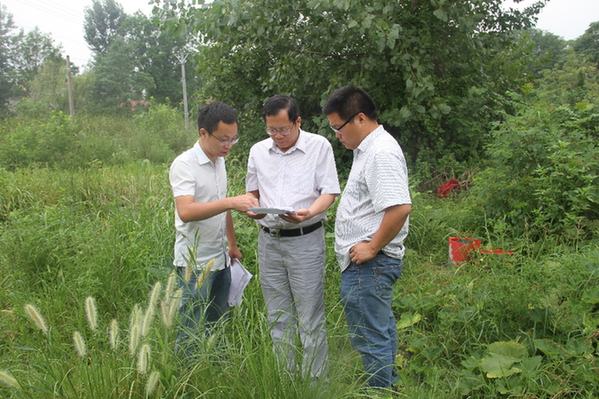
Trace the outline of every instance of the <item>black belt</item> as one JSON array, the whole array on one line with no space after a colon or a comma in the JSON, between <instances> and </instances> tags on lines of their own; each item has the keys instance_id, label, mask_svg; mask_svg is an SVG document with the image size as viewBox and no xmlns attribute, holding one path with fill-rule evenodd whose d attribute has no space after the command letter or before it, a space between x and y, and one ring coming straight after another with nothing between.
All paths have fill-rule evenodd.
<instances>
[{"instance_id":1,"label":"black belt","mask_svg":"<svg viewBox=\"0 0 599 399\"><path fill-rule=\"evenodd\" d=\"M268 234L272 237L290 237L301 236L312 232L316 230L322 226L322 220L316 223L302 228L292 229L272 229L262 226L261 225L262 230Z\"/></svg>"}]
</instances>

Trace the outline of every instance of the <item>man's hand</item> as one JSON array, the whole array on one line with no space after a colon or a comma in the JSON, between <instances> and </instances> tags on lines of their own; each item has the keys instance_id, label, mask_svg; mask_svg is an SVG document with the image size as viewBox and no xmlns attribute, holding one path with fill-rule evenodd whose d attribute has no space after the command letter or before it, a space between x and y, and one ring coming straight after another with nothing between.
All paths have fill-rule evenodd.
<instances>
[{"instance_id":1,"label":"man's hand","mask_svg":"<svg viewBox=\"0 0 599 399\"><path fill-rule=\"evenodd\" d=\"M242 255L238 247L236 246L231 247L230 245L228 252L229 255L231 259L231 262L233 262L233 259L241 259L242 257Z\"/></svg>"},{"instance_id":2,"label":"man's hand","mask_svg":"<svg viewBox=\"0 0 599 399\"><path fill-rule=\"evenodd\" d=\"M370 242L363 242L358 244L357 244L351 248L349 252L350 256L350 260L358 265L368 261L369 260L374 258L377 254L372 247Z\"/></svg>"},{"instance_id":3,"label":"man's hand","mask_svg":"<svg viewBox=\"0 0 599 399\"><path fill-rule=\"evenodd\" d=\"M288 213L279 215L282 219L288 222L293 223L300 223L313 217L315 215L312 215L309 209L302 209L300 210L299 210L294 213Z\"/></svg>"},{"instance_id":4,"label":"man's hand","mask_svg":"<svg viewBox=\"0 0 599 399\"><path fill-rule=\"evenodd\" d=\"M248 212L248 208L257 207L259 206L259 201L253 195L247 194L236 196L237 197L231 197L232 203L232 209L236 210L240 212Z\"/></svg>"},{"instance_id":5,"label":"man's hand","mask_svg":"<svg viewBox=\"0 0 599 399\"><path fill-rule=\"evenodd\" d=\"M249 211L247 211L246 214L249 218L256 220L258 220L263 218L267 215L264 213L256 213Z\"/></svg>"}]
</instances>

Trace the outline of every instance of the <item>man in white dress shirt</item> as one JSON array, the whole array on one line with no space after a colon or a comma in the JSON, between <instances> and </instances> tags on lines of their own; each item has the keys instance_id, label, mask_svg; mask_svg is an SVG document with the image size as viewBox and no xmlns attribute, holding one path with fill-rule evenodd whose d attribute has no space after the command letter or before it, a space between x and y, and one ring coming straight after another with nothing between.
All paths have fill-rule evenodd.
<instances>
[{"instance_id":1,"label":"man in white dress shirt","mask_svg":"<svg viewBox=\"0 0 599 399\"><path fill-rule=\"evenodd\" d=\"M296 367L294 343L298 332L303 347L302 376L316 378L323 376L327 368L327 345L324 305L324 278L325 246L323 221L327 219L325 213L340 192L336 168L331 145L324 137L301 130L301 119L297 103L289 96L275 95L265 103L262 114L269 138L255 144L250 151L246 181L246 191L260 201L261 207L290 207L296 212L283 214L259 214L248 212L248 216L257 220L260 227L258 242L259 270L261 284L267 308L274 348L279 361L289 372L294 373Z\"/></svg>"},{"instance_id":2,"label":"man in white dress shirt","mask_svg":"<svg viewBox=\"0 0 599 399\"><path fill-rule=\"evenodd\" d=\"M364 367L368 377L368 385L375 388L388 388L399 379L393 368L397 351L396 322L391 308L393 287L402 272L402 260L405 250L403 242L408 233L408 219L411 208L407 168L403 153L397 142L377 121L377 108L372 98L363 89L350 85L336 90L328 99L323 108L323 112L328 118L331 127L343 145L354 152L353 164L338 206L335 227L335 250L342 273L341 298L344 305L352 346L361 354Z\"/></svg>"},{"instance_id":3,"label":"man in white dress shirt","mask_svg":"<svg viewBox=\"0 0 599 399\"><path fill-rule=\"evenodd\" d=\"M199 139L192 148L179 155L172 163L169 175L176 206L175 218L176 238L173 263L177 268L180 284L183 289L182 299L180 309L181 327L177 338L176 351L187 357L193 357L195 344L194 337L200 336L204 330L209 333L209 328L228 315L228 299L231 277L230 270L231 258L242 258L237 245L231 215L231 208L244 213L250 207L258 205L258 201L252 196L246 195L227 197L227 178L224 159L233 145L238 141L237 111L225 103L215 102L202 107L198 113ZM197 288L196 283L206 267L213 259L214 264L202 286ZM192 273L186 273L186 268L191 269Z\"/></svg>"}]
</instances>

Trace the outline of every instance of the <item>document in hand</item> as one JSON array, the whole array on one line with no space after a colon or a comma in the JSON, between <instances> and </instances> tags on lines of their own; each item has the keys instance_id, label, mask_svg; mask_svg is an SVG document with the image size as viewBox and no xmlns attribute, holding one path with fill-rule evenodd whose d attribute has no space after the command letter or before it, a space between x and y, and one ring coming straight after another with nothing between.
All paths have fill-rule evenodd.
<instances>
[{"instance_id":1,"label":"document in hand","mask_svg":"<svg viewBox=\"0 0 599 399\"><path fill-rule=\"evenodd\" d=\"M238 259L233 259L233 262L231 266L231 283L228 301L229 306L235 306L240 304L242 300L243 292L253 275L246 269L241 264Z\"/></svg>"},{"instance_id":2,"label":"document in hand","mask_svg":"<svg viewBox=\"0 0 599 399\"><path fill-rule=\"evenodd\" d=\"M252 212L260 214L264 213L273 214L287 214L285 213L295 214L295 211L290 207L257 207L253 208L248 208L249 211Z\"/></svg>"}]
</instances>

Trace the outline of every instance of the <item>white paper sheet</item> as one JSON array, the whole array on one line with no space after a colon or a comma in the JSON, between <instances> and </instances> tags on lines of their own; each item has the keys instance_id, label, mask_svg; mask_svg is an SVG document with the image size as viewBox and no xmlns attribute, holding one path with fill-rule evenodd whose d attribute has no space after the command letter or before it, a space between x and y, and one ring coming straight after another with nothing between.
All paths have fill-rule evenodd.
<instances>
[{"instance_id":1,"label":"white paper sheet","mask_svg":"<svg viewBox=\"0 0 599 399\"><path fill-rule=\"evenodd\" d=\"M288 213L295 214L295 211L290 207L255 207L253 208L248 208L248 210L255 213L259 213L264 214L264 213L273 214L284 214Z\"/></svg>"},{"instance_id":2,"label":"white paper sheet","mask_svg":"<svg viewBox=\"0 0 599 399\"><path fill-rule=\"evenodd\" d=\"M249 282L253 275L246 269L241 264L238 259L234 259L231 266L231 283L228 301L229 306L235 306L240 304L242 300L244 290Z\"/></svg>"}]
</instances>

